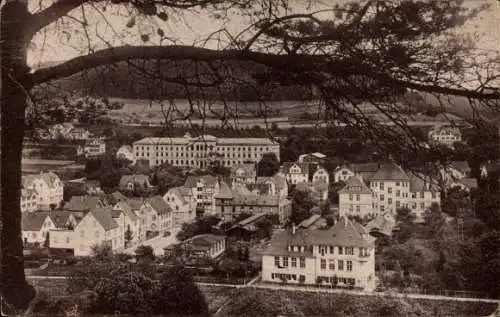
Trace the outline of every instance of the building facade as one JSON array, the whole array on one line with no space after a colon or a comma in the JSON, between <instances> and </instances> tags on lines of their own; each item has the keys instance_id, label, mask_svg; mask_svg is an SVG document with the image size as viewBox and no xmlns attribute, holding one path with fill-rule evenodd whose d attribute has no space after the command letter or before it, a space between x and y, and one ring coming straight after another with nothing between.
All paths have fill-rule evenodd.
<instances>
[{"instance_id":1,"label":"building facade","mask_svg":"<svg viewBox=\"0 0 500 317\"><path fill-rule=\"evenodd\" d=\"M77 147L77 156L83 156L90 159L93 158L97 158L103 156L106 152L106 144L105 140L98 138L93 138L95 139L91 139L85 140L85 145Z\"/></svg>"},{"instance_id":2,"label":"building facade","mask_svg":"<svg viewBox=\"0 0 500 317\"><path fill-rule=\"evenodd\" d=\"M172 138L155 138L151 137L140 140L133 143L133 151L136 159L145 159L149 161L150 166L155 166L166 163L176 166L198 168L204 168L213 164L217 163L227 167L248 162L258 163L264 154L269 153L274 153L279 160L280 150L279 144L267 138L218 138L208 135L204 135L197 137L191 137L188 133L184 137Z\"/></svg>"},{"instance_id":3,"label":"building facade","mask_svg":"<svg viewBox=\"0 0 500 317\"><path fill-rule=\"evenodd\" d=\"M35 190L31 189L22 189L21 192L21 212L32 212L37 210L38 206L38 200L37 193Z\"/></svg>"},{"instance_id":4,"label":"building facade","mask_svg":"<svg viewBox=\"0 0 500 317\"><path fill-rule=\"evenodd\" d=\"M357 176L351 176L347 181L345 186L338 192L339 196L339 212L341 217L350 215L364 217L374 215L372 192Z\"/></svg>"},{"instance_id":5,"label":"building facade","mask_svg":"<svg viewBox=\"0 0 500 317\"><path fill-rule=\"evenodd\" d=\"M32 191L36 192L37 198L38 198L37 207L39 209L49 210L53 208L57 208L63 200L63 190L64 186L61 180L56 174L52 172L46 173L41 173L37 175L30 175L22 177L22 188Z\"/></svg>"},{"instance_id":6,"label":"building facade","mask_svg":"<svg viewBox=\"0 0 500 317\"><path fill-rule=\"evenodd\" d=\"M375 240L360 224L350 221L344 216L339 222L327 230L317 229L313 230L292 228L278 233L272 240L269 247L264 251L262 258L262 280L266 282L287 283L293 284L334 285L338 287L353 287L371 291L375 289Z\"/></svg>"},{"instance_id":7,"label":"building facade","mask_svg":"<svg viewBox=\"0 0 500 317\"><path fill-rule=\"evenodd\" d=\"M429 131L428 137L430 142L440 144L451 147L453 147L454 143L462 141L462 135L460 129L456 127L444 126L438 126Z\"/></svg>"}]
</instances>

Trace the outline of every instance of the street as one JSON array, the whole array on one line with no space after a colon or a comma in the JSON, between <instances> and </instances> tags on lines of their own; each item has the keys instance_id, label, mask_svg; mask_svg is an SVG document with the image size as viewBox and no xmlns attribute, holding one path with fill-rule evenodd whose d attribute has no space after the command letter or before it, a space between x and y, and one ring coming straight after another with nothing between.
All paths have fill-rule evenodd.
<instances>
[{"instance_id":1,"label":"street","mask_svg":"<svg viewBox=\"0 0 500 317\"><path fill-rule=\"evenodd\" d=\"M172 244L177 243L176 235L180 231L180 227L176 227L169 230L171 234L169 236L165 237L161 235L157 237L142 242L134 246L124 250L123 253L131 254L133 255L138 246L142 245L146 246L150 246L153 248L155 256L162 256L164 253L164 248Z\"/></svg>"}]
</instances>

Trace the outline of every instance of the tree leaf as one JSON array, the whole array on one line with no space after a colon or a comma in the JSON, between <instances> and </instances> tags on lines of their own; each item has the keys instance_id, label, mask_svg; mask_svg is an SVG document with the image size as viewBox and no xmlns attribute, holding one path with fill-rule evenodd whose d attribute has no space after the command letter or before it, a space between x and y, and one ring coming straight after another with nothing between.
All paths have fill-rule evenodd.
<instances>
[{"instance_id":1,"label":"tree leaf","mask_svg":"<svg viewBox=\"0 0 500 317\"><path fill-rule=\"evenodd\" d=\"M165 35L164 31L160 28L157 29L157 34L161 37L163 38Z\"/></svg>"},{"instance_id":2,"label":"tree leaf","mask_svg":"<svg viewBox=\"0 0 500 317\"><path fill-rule=\"evenodd\" d=\"M148 34L145 34L141 35L141 40L144 42L148 42L149 40L149 36Z\"/></svg>"}]
</instances>

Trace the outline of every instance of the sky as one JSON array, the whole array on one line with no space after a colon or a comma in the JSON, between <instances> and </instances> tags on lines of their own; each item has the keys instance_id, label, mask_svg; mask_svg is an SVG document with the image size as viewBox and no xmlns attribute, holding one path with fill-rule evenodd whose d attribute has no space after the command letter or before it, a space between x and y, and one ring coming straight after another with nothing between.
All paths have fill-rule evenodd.
<instances>
[{"instance_id":1,"label":"sky","mask_svg":"<svg viewBox=\"0 0 500 317\"><path fill-rule=\"evenodd\" d=\"M89 45L95 49L103 48L108 41L113 45L136 44L142 44L139 34L146 33L155 34L158 27L164 30L166 35L175 39L177 43L186 44L191 44L220 29L225 28L234 35L247 26L249 22L239 16L235 16L229 21L221 21L202 14L185 14L181 20L178 15L170 14L169 19L166 23L158 19L145 21L139 17L135 18L136 23L134 27L130 29L125 26L130 20L130 12L123 8L110 14L109 8L104 17L94 9L86 8L86 15L90 25L87 29L90 38L89 42L82 27L72 19L68 19L53 26L35 37L28 57L30 65L36 67L41 63L47 63L66 60L88 52ZM475 20L470 22L462 31L476 35L478 48L500 51L500 1L492 0L466 0L466 5L471 7L485 3L491 3L490 9ZM293 13L305 12L305 0L294 0ZM70 14L77 19L82 19L82 10L75 10ZM33 0L31 10L36 11L40 0ZM151 43L155 44L159 43L159 36L152 36ZM217 48L217 43L213 40L207 47ZM346 0L327 0L329 4L335 2L342 3ZM52 0L45 0L44 6L50 4Z\"/></svg>"}]
</instances>

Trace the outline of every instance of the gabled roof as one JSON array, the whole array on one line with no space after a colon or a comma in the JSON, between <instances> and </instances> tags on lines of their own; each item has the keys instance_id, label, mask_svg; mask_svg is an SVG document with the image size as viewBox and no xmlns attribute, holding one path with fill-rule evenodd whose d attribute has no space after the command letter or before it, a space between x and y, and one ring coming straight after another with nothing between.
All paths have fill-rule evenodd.
<instances>
[{"instance_id":1,"label":"gabled roof","mask_svg":"<svg viewBox=\"0 0 500 317\"><path fill-rule=\"evenodd\" d=\"M49 213L47 212L32 212L30 213L22 213L21 224L22 231L40 231L47 217L49 217Z\"/></svg>"},{"instance_id":2,"label":"gabled roof","mask_svg":"<svg viewBox=\"0 0 500 317\"><path fill-rule=\"evenodd\" d=\"M171 208L161 196L155 196L148 198L147 201L156 212L160 215L166 214L173 211L172 210Z\"/></svg>"},{"instance_id":3,"label":"gabled roof","mask_svg":"<svg viewBox=\"0 0 500 317\"><path fill-rule=\"evenodd\" d=\"M120 210L133 221L135 221L139 219L139 217L133 212L132 208L129 203L130 202L124 201L118 201L113 208L113 210Z\"/></svg>"},{"instance_id":4,"label":"gabled roof","mask_svg":"<svg viewBox=\"0 0 500 317\"><path fill-rule=\"evenodd\" d=\"M198 185L197 184L199 180L207 186L212 187L217 183L217 178L211 175L209 175L197 176L191 175L186 178L185 184L184 182L184 187L190 188L194 188Z\"/></svg>"},{"instance_id":5,"label":"gabled roof","mask_svg":"<svg viewBox=\"0 0 500 317\"><path fill-rule=\"evenodd\" d=\"M166 195L173 195L177 197L181 202L182 204L186 204L187 202L183 193L182 188L184 187L172 187L174 188L170 188L167 192Z\"/></svg>"},{"instance_id":6,"label":"gabled roof","mask_svg":"<svg viewBox=\"0 0 500 317\"><path fill-rule=\"evenodd\" d=\"M385 214L380 214L374 219L367 224L366 223L365 229L369 232L376 232L381 233L387 236L392 236L393 230L395 228L396 224L395 218L389 213L383 213Z\"/></svg>"},{"instance_id":7,"label":"gabled roof","mask_svg":"<svg viewBox=\"0 0 500 317\"><path fill-rule=\"evenodd\" d=\"M351 170L355 173L376 173L379 169L380 165L377 163L353 163L352 165L351 163L349 169Z\"/></svg>"},{"instance_id":8,"label":"gabled roof","mask_svg":"<svg viewBox=\"0 0 500 317\"><path fill-rule=\"evenodd\" d=\"M194 236L193 237L183 242L183 244L190 244L198 246L210 246L215 243L221 241L225 240L225 236L221 235L209 234L202 234Z\"/></svg>"},{"instance_id":9,"label":"gabled roof","mask_svg":"<svg viewBox=\"0 0 500 317\"><path fill-rule=\"evenodd\" d=\"M410 190L411 192L415 192L430 191L439 192L439 182L435 179L430 176L425 175L420 173L417 174L413 173L409 173L410 183Z\"/></svg>"},{"instance_id":10,"label":"gabled roof","mask_svg":"<svg viewBox=\"0 0 500 317\"><path fill-rule=\"evenodd\" d=\"M466 161L451 161L449 165L450 167L459 171L466 173L470 172L471 169L468 162Z\"/></svg>"},{"instance_id":11,"label":"gabled roof","mask_svg":"<svg viewBox=\"0 0 500 317\"><path fill-rule=\"evenodd\" d=\"M144 200L139 198L130 198L132 199L128 199L127 202L133 211L138 210L144 205Z\"/></svg>"},{"instance_id":12,"label":"gabled roof","mask_svg":"<svg viewBox=\"0 0 500 317\"><path fill-rule=\"evenodd\" d=\"M120 151L124 151L124 150L129 152L132 153L133 153L133 149L132 146L128 145L123 145L118 149L118 153Z\"/></svg>"},{"instance_id":13,"label":"gabled roof","mask_svg":"<svg viewBox=\"0 0 500 317\"><path fill-rule=\"evenodd\" d=\"M392 162L388 162L381 164L377 172L371 177L370 181L409 181L409 177L403 170L401 167Z\"/></svg>"},{"instance_id":14,"label":"gabled roof","mask_svg":"<svg viewBox=\"0 0 500 317\"><path fill-rule=\"evenodd\" d=\"M327 222L318 214L313 214L310 218L303 220L298 226L298 228L302 228L306 229L311 227L313 225L318 222Z\"/></svg>"},{"instance_id":15,"label":"gabled roof","mask_svg":"<svg viewBox=\"0 0 500 317\"><path fill-rule=\"evenodd\" d=\"M251 191L254 192L256 189L259 195L264 195L269 193L270 189L270 185L268 184L261 183L259 184L245 184L246 188Z\"/></svg>"},{"instance_id":16,"label":"gabled roof","mask_svg":"<svg viewBox=\"0 0 500 317\"><path fill-rule=\"evenodd\" d=\"M220 184L220 188L219 192L215 195L215 198L224 199L230 199L233 197L232 192L228 185L223 181L221 181Z\"/></svg>"},{"instance_id":17,"label":"gabled roof","mask_svg":"<svg viewBox=\"0 0 500 317\"><path fill-rule=\"evenodd\" d=\"M309 175L310 171L309 173L310 166L313 164L308 163L288 162L284 162L281 166L280 171L284 174L290 174L290 169L294 166L296 165L297 166L301 169L301 174L304 174Z\"/></svg>"},{"instance_id":18,"label":"gabled roof","mask_svg":"<svg viewBox=\"0 0 500 317\"><path fill-rule=\"evenodd\" d=\"M103 202L102 201L99 196L75 196L71 197L70 201L65 204L64 207L65 210L76 212L88 211L95 208L100 208L99 204Z\"/></svg>"},{"instance_id":19,"label":"gabled roof","mask_svg":"<svg viewBox=\"0 0 500 317\"><path fill-rule=\"evenodd\" d=\"M355 176L351 176L347 181L345 186L337 192L340 194L342 193L363 194L372 194L372 192L365 183L362 182L359 178Z\"/></svg>"},{"instance_id":20,"label":"gabled roof","mask_svg":"<svg viewBox=\"0 0 500 317\"><path fill-rule=\"evenodd\" d=\"M106 232L107 231L117 228L118 226L117 222L113 219L112 214L112 210L109 208L97 208L90 211L89 214L93 214L92 215L103 228Z\"/></svg>"},{"instance_id":21,"label":"gabled roof","mask_svg":"<svg viewBox=\"0 0 500 317\"><path fill-rule=\"evenodd\" d=\"M319 152L315 152L313 153L308 153L300 155L298 161L302 161L304 158L312 156L313 157L317 159L323 159L327 156Z\"/></svg>"},{"instance_id":22,"label":"gabled roof","mask_svg":"<svg viewBox=\"0 0 500 317\"><path fill-rule=\"evenodd\" d=\"M308 256L312 255L310 246L317 245L327 245L353 247L374 247L375 238L371 237L368 233L359 223L355 223L344 217L328 230L314 229L296 229L294 234L293 229L287 229L276 234L273 238L269 247L262 253L266 255L279 255L283 254L294 255L304 255ZM287 249L289 245L298 246L306 246L306 253L291 252Z\"/></svg>"},{"instance_id":23,"label":"gabled roof","mask_svg":"<svg viewBox=\"0 0 500 317\"><path fill-rule=\"evenodd\" d=\"M277 206L279 203L279 197L276 195L242 195L238 193L233 193L233 199L232 203L235 205L254 206Z\"/></svg>"},{"instance_id":24,"label":"gabled roof","mask_svg":"<svg viewBox=\"0 0 500 317\"><path fill-rule=\"evenodd\" d=\"M49 215L53 223L55 224L56 228L64 228L65 226L72 214L70 211L64 211L58 210L56 211L50 211Z\"/></svg>"},{"instance_id":25,"label":"gabled roof","mask_svg":"<svg viewBox=\"0 0 500 317\"><path fill-rule=\"evenodd\" d=\"M120 180L119 186L121 187L125 187L130 183L135 184L139 184L143 185L144 183L149 184L149 176L142 174L136 174L132 175L123 175Z\"/></svg>"}]
</instances>

